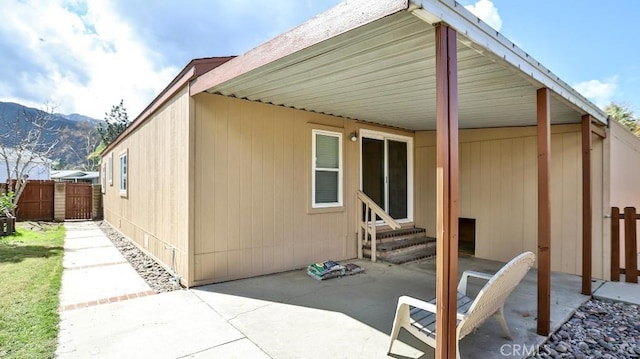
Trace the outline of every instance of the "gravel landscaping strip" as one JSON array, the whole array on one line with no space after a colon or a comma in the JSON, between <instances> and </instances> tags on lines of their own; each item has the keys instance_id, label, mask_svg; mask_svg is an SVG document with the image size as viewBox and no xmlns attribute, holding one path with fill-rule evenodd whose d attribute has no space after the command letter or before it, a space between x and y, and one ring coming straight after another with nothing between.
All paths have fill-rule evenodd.
<instances>
[{"instance_id":1,"label":"gravel landscaping strip","mask_svg":"<svg viewBox=\"0 0 640 359\"><path fill-rule=\"evenodd\" d=\"M103 221L96 222L99 227L114 244L127 260L151 288L158 293L168 292L181 289L181 286L177 283L175 278L171 273L149 256L142 251L107 223Z\"/></svg>"},{"instance_id":2,"label":"gravel landscaping strip","mask_svg":"<svg viewBox=\"0 0 640 359\"><path fill-rule=\"evenodd\" d=\"M640 358L640 314L638 305L615 302L608 302L592 299L583 304L569 320L558 329L539 349L537 355L533 358L601 358L605 359L622 358Z\"/></svg>"}]
</instances>

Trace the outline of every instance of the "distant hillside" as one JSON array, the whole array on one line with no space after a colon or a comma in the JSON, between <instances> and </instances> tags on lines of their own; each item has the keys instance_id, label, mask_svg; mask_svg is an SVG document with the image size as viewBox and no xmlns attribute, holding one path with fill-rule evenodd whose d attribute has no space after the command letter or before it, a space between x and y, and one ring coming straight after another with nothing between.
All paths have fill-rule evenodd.
<instances>
[{"instance_id":1,"label":"distant hillside","mask_svg":"<svg viewBox=\"0 0 640 359\"><path fill-rule=\"evenodd\" d=\"M44 135L44 141L50 143L57 141L50 158L58 163L59 169L89 169L86 159L87 155L94 150L100 140L96 129L102 121L78 114L65 115L56 113L52 115ZM11 102L0 102L0 128L8 128L13 125L18 118L22 119L26 116L33 118L43 111ZM11 146L22 139L14 137L0 138L0 141L6 141L7 146ZM22 129L29 125L27 121L20 121Z\"/></svg>"}]
</instances>

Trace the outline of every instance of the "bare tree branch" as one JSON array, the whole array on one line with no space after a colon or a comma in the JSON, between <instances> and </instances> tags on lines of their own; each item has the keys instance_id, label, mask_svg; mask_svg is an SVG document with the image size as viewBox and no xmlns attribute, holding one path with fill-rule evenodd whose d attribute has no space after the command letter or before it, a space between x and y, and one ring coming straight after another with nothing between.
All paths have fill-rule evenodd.
<instances>
[{"instance_id":1,"label":"bare tree branch","mask_svg":"<svg viewBox=\"0 0 640 359\"><path fill-rule=\"evenodd\" d=\"M19 200L29 179L29 173L40 164L50 162L48 158L59 140L46 140L46 135L57 134L58 130L50 126L56 106L47 103L43 110L28 111L24 110L13 118L3 122L11 124L0 129L0 159L6 168L7 180L7 192L14 192L13 204L17 206ZM56 138L56 136L49 136L49 138ZM1 117L5 113L0 113Z\"/></svg>"}]
</instances>

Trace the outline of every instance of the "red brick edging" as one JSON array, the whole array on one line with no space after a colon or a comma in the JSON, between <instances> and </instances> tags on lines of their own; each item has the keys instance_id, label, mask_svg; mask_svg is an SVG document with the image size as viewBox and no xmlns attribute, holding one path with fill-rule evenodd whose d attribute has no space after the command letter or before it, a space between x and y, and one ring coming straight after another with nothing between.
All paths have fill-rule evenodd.
<instances>
[{"instance_id":1,"label":"red brick edging","mask_svg":"<svg viewBox=\"0 0 640 359\"><path fill-rule=\"evenodd\" d=\"M110 266L115 265L126 264L130 263L127 261L119 261L121 262L116 262L104 263L88 265L71 267L65 267L62 269L67 270L76 270L92 268Z\"/></svg>"},{"instance_id":2,"label":"red brick edging","mask_svg":"<svg viewBox=\"0 0 640 359\"><path fill-rule=\"evenodd\" d=\"M66 305L58 308L59 312L65 311L85 308L99 305L123 301L140 297L143 297L157 294L154 290L144 291L145 292L132 293L108 298L104 298L90 301Z\"/></svg>"}]
</instances>

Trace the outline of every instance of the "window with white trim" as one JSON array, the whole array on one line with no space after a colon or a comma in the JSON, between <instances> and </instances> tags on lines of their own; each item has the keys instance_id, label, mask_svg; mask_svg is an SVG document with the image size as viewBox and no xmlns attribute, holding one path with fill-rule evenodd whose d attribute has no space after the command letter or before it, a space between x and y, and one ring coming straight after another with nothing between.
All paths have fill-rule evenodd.
<instances>
[{"instance_id":1,"label":"window with white trim","mask_svg":"<svg viewBox=\"0 0 640 359\"><path fill-rule=\"evenodd\" d=\"M110 153L107 157L107 177L109 185L112 186L113 184L113 153Z\"/></svg>"},{"instance_id":2,"label":"window with white trim","mask_svg":"<svg viewBox=\"0 0 640 359\"><path fill-rule=\"evenodd\" d=\"M102 163L100 176L101 180L101 192L104 194L106 191L106 169L107 167L106 163Z\"/></svg>"},{"instance_id":3,"label":"window with white trim","mask_svg":"<svg viewBox=\"0 0 640 359\"><path fill-rule=\"evenodd\" d=\"M128 155L126 151L125 153L121 154L120 157L120 194L125 196L127 195L128 181Z\"/></svg>"},{"instance_id":4,"label":"window with white trim","mask_svg":"<svg viewBox=\"0 0 640 359\"><path fill-rule=\"evenodd\" d=\"M342 133L322 130L312 130L312 208L339 207L343 205L343 180L342 145Z\"/></svg>"}]
</instances>

